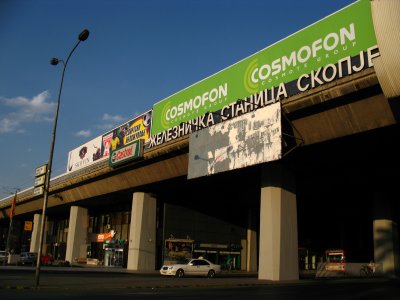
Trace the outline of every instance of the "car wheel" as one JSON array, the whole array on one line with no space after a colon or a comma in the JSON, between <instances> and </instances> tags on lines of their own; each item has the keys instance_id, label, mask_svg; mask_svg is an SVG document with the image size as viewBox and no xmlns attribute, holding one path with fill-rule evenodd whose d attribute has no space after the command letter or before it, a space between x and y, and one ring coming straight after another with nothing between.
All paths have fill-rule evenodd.
<instances>
[{"instance_id":1,"label":"car wheel","mask_svg":"<svg viewBox=\"0 0 400 300\"><path fill-rule=\"evenodd\" d=\"M214 278L216 274L214 270L210 270L207 275L208 278Z\"/></svg>"},{"instance_id":2,"label":"car wheel","mask_svg":"<svg viewBox=\"0 0 400 300\"><path fill-rule=\"evenodd\" d=\"M180 278L184 277L184 271L182 269L178 269L180 270L177 270L176 275L176 277Z\"/></svg>"}]
</instances>

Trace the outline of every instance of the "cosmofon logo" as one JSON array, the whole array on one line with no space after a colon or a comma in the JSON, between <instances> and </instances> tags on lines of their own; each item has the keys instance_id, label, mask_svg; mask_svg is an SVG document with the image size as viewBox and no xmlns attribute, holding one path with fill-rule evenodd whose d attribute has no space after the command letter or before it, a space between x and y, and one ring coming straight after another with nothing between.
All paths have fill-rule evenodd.
<instances>
[{"instance_id":1,"label":"cosmofon logo","mask_svg":"<svg viewBox=\"0 0 400 300\"><path fill-rule=\"evenodd\" d=\"M179 101L179 104L175 105L171 105L171 102L166 103L163 108L162 113L165 119L165 123L172 121L184 115L192 112L209 105L218 101L222 101L222 99L226 98L228 94L228 83L226 82L215 87L213 87L208 90L197 91L197 94L183 101Z\"/></svg>"},{"instance_id":2,"label":"cosmofon logo","mask_svg":"<svg viewBox=\"0 0 400 300\"><path fill-rule=\"evenodd\" d=\"M166 117L167 113L171 108L172 106L171 101L167 101L169 102L166 102L161 112L161 115L162 117L160 121L161 121L161 125L163 129L169 128L170 127Z\"/></svg>"},{"instance_id":3,"label":"cosmofon logo","mask_svg":"<svg viewBox=\"0 0 400 300\"><path fill-rule=\"evenodd\" d=\"M255 84L267 82L276 76L278 76L282 73L288 72L290 74L299 68L300 65L307 65L311 60L320 61L322 58L337 54L340 51L345 51L356 43L356 32L354 23L350 23L347 27L341 27L335 32L330 32L320 38L298 47L287 55L284 55L275 59L271 58L270 62L262 64L259 67L255 61L251 62L246 73L246 79L247 85L250 89ZM247 80L248 77L251 80Z\"/></svg>"},{"instance_id":4,"label":"cosmofon logo","mask_svg":"<svg viewBox=\"0 0 400 300\"><path fill-rule=\"evenodd\" d=\"M258 82L254 82L251 77L254 71L254 70L258 68L258 59L256 58L251 61L245 71L243 81L245 89L251 94L254 94L258 92L259 91Z\"/></svg>"}]
</instances>

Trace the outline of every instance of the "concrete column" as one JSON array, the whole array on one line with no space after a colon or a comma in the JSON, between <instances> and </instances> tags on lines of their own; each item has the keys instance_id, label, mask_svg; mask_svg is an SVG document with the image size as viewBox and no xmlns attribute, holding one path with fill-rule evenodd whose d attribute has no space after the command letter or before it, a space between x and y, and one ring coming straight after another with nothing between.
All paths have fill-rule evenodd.
<instances>
[{"instance_id":1,"label":"concrete column","mask_svg":"<svg viewBox=\"0 0 400 300\"><path fill-rule=\"evenodd\" d=\"M381 265L383 274L388 277L400 276L399 247L398 227L393 215L394 211L391 193L389 192L389 188L381 191L376 191L374 197L374 215L373 228L374 250L374 258L375 262Z\"/></svg>"},{"instance_id":2,"label":"concrete column","mask_svg":"<svg viewBox=\"0 0 400 300\"><path fill-rule=\"evenodd\" d=\"M80 207L76 206L72 206L70 210L70 214L68 232L66 250L66 255L65 260L73 263L76 258L82 257L86 257L87 245L88 219L88 213L87 209Z\"/></svg>"},{"instance_id":3,"label":"concrete column","mask_svg":"<svg viewBox=\"0 0 400 300\"><path fill-rule=\"evenodd\" d=\"M257 263L258 265L257 256L257 233L254 227L254 219L252 215L252 211L250 209L249 211L248 218L247 239L247 252L246 250L247 255L246 268L247 272L256 272L257 270Z\"/></svg>"},{"instance_id":4,"label":"concrete column","mask_svg":"<svg viewBox=\"0 0 400 300\"><path fill-rule=\"evenodd\" d=\"M37 253L39 248L40 234L40 228L41 224L42 216L41 214L34 214L33 227L31 238L30 248L30 252L35 252ZM45 244L46 233L44 236L44 240L43 244Z\"/></svg>"},{"instance_id":5,"label":"concrete column","mask_svg":"<svg viewBox=\"0 0 400 300\"><path fill-rule=\"evenodd\" d=\"M127 270L143 271L155 271L156 251L156 199L150 195L142 192L133 193L131 217L130 232L129 240L128 261Z\"/></svg>"},{"instance_id":6,"label":"concrete column","mask_svg":"<svg viewBox=\"0 0 400 300\"><path fill-rule=\"evenodd\" d=\"M259 264L259 279L279 281L284 280L299 280L298 257L297 215L296 200L296 196L294 186L294 176L285 167L281 162L274 162L263 165L262 174L261 196L260 215L260 241Z\"/></svg>"},{"instance_id":7,"label":"concrete column","mask_svg":"<svg viewBox=\"0 0 400 300\"><path fill-rule=\"evenodd\" d=\"M374 235L374 254L375 262L381 264L384 275L390 277L394 277L400 274L399 269L399 248L398 231L397 224L391 220L383 219L378 220L374 220L373 225Z\"/></svg>"},{"instance_id":8,"label":"concrete column","mask_svg":"<svg viewBox=\"0 0 400 300\"><path fill-rule=\"evenodd\" d=\"M239 266L241 271L247 271L247 240L245 239L241 239L241 246L240 257L240 261L239 259L240 264Z\"/></svg>"}]
</instances>

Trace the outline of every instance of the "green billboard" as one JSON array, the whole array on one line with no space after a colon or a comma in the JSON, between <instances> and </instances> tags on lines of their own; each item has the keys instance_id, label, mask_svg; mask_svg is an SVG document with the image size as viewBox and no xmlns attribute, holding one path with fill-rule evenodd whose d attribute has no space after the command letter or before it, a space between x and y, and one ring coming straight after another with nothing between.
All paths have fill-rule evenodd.
<instances>
[{"instance_id":1,"label":"green billboard","mask_svg":"<svg viewBox=\"0 0 400 300\"><path fill-rule=\"evenodd\" d=\"M371 66L367 61L371 57L364 57L371 47L376 47L376 40L373 27L370 4L370 0L360 0L276 43L205 79L192 85L157 103L153 107L152 136L180 124L194 119L211 111L217 111L233 102L267 90L278 100L306 90Z\"/></svg>"}]
</instances>

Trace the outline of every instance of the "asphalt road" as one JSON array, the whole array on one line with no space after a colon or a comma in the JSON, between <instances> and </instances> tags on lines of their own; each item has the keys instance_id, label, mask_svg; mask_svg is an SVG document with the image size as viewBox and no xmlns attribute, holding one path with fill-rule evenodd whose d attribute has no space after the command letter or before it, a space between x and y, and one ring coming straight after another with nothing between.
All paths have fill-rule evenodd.
<instances>
[{"instance_id":1,"label":"asphalt road","mask_svg":"<svg viewBox=\"0 0 400 300\"><path fill-rule=\"evenodd\" d=\"M177 278L163 277L155 272L144 274L121 272L86 270L75 270L71 269L63 270L42 270L38 289L34 287L35 278L34 269L26 269L0 268L0 300L35 299L50 299L54 300L75 299L91 299L96 300L111 299L191 299L195 300L214 299L244 300L273 299L285 300L292 299L331 299L350 300L355 299L400 300L400 279L375 278L321 279L303 279L298 281L282 282L275 282L258 280L254 274L238 273L227 273L217 278L209 279L200 277L196 278Z\"/></svg>"}]
</instances>

